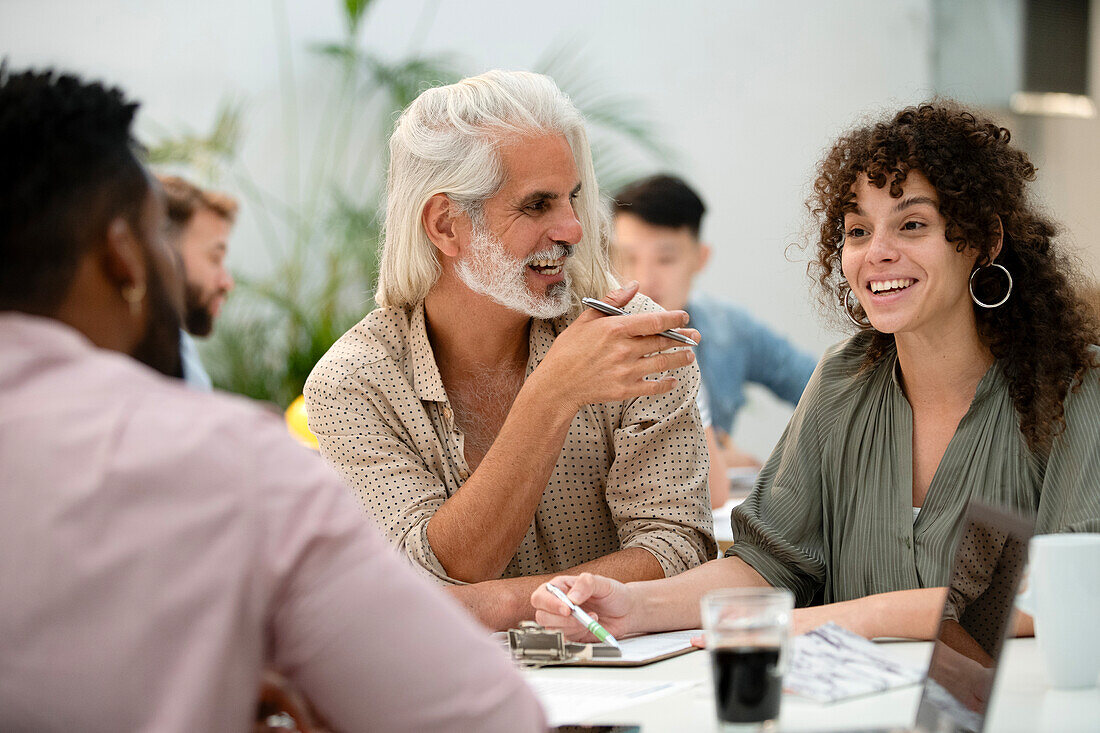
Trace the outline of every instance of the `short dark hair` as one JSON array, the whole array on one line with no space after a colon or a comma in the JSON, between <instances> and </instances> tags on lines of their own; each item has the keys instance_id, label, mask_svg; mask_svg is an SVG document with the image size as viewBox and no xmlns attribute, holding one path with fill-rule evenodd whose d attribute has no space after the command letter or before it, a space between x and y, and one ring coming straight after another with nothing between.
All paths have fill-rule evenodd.
<instances>
[{"instance_id":1,"label":"short dark hair","mask_svg":"<svg viewBox=\"0 0 1100 733\"><path fill-rule=\"evenodd\" d=\"M136 226L150 188L144 169L135 154L130 129L138 104L125 99L121 90L81 81L78 77L49 70L10 72L6 62L0 64L0 193L0 310L17 310L51 316L68 293L80 261L96 238L102 235L112 218L122 215Z\"/></svg>"},{"instance_id":2,"label":"short dark hair","mask_svg":"<svg viewBox=\"0 0 1100 733\"><path fill-rule=\"evenodd\" d=\"M706 207L698 194L679 177L666 174L659 174L630 183L614 197L614 213L632 213L651 225L675 228L688 227L694 237L698 238Z\"/></svg>"}]
</instances>

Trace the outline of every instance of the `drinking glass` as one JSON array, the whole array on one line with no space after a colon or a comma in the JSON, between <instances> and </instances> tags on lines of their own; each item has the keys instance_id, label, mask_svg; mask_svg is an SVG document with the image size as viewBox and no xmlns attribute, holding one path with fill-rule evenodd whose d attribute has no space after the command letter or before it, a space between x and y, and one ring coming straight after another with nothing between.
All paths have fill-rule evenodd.
<instances>
[{"instance_id":1,"label":"drinking glass","mask_svg":"<svg viewBox=\"0 0 1100 733\"><path fill-rule=\"evenodd\" d=\"M786 665L786 650L794 596L787 590L771 588L720 589L707 593L701 601L702 620L707 647L711 656L719 730L731 732L763 731L775 728L779 715L783 673Z\"/></svg>"}]
</instances>

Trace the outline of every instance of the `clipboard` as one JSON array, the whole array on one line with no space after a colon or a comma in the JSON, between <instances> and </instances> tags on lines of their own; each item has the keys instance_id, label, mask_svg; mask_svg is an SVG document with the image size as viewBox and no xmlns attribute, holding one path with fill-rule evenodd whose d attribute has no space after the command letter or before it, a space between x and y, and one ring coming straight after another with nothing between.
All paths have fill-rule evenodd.
<instances>
[{"instance_id":1,"label":"clipboard","mask_svg":"<svg viewBox=\"0 0 1100 733\"><path fill-rule=\"evenodd\" d=\"M606 667L639 667L699 650L690 644L691 637L702 635L702 629L656 633L621 639L622 657L595 657L564 663L573 666Z\"/></svg>"},{"instance_id":2,"label":"clipboard","mask_svg":"<svg viewBox=\"0 0 1100 733\"><path fill-rule=\"evenodd\" d=\"M547 630L531 622L523 622L519 629L512 629L505 635L513 658L522 665L536 666L638 667L697 650L689 643L692 637L701 634L700 630L679 631L642 635L620 640L620 650L605 644L584 644L567 642L560 631Z\"/></svg>"}]
</instances>

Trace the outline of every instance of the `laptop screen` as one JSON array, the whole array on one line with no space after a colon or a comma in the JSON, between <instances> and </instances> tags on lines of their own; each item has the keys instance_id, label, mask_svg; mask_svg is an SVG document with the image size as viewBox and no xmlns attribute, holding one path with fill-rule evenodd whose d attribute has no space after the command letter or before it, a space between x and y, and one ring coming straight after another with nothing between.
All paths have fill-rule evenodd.
<instances>
[{"instance_id":1,"label":"laptop screen","mask_svg":"<svg viewBox=\"0 0 1100 733\"><path fill-rule=\"evenodd\" d=\"M917 730L922 731L967 731L978 733L982 730L1004 640L1011 630L1014 600L1027 558L1027 547L1034 528L1031 522L1016 515L972 501L966 513L965 525L956 549L948 593L917 716Z\"/></svg>"}]
</instances>

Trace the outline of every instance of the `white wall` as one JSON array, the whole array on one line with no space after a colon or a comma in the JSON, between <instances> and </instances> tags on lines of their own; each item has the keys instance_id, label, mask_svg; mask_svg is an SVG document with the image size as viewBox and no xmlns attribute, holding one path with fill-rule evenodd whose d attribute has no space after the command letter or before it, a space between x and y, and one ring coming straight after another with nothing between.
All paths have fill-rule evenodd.
<instances>
[{"instance_id":1,"label":"white wall","mask_svg":"<svg viewBox=\"0 0 1100 733\"><path fill-rule=\"evenodd\" d=\"M376 0L362 33L363 44L391 57L409 52L409 39L422 31L421 50L456 52L471 73L494 67L531 68L549 46L571 42L606 87L639 99L680 159L676 170L696 185L711 209L703 233L717 250L701 286L745 304L805 348L817 352L841 337L814 314L801 250L795 263L785 259L786 245L803 240L804 200L815 161L833 137L863 114L912 102L930 94L930 1L835 0L715 0L711 2L642 2L638 0L562 0L552 3L481 0L435 3L418 0ZM231 92L248 101L250 134L243 156L253 175L273 191L287 191L286 131L280 127L279 62L280 28L288 28L295 75L306 84L301 94L308 99L318 63L301 51L307 41L338 39L342 27L335 0L289 0L286 4L247 0L65 2L61 0L0 0L0 48L14 66L50 63L116 82L145 103L140 128L146 135L159 128L206 130L219 100ZM765 456L788 417L785 409L758 396L741 418L737 436L748 449ZM246 270L266 255L259 231L246 215L237 233L231 263Z\"/></svg>"},{"instance_id":2,"label":"white wall","mask_svg":"<svg viewBox=\"0 0 1100 733\"><path fill-rule=\"evenodd\" d=\"M1028 151L1038 170L1036 191L1042 204L1064 228L1063 240L1079 258L1085 272L1095 282L1100 283L1100 221L1097 216L1097 209L1100 204L1100 117L1090 119L1044 118L1006 115L1003 123L1016 133L1015 139ZM1100 103L1100 0L1092 0L1090 7L1090 26L1089 93L1094 102Z\"/></svg>"},{"instance_id":3,"label":"white wall","mask_svg":"<svg viewBox=\"0 0 1100 733\"><path fill-rule=\"evenodd\" d=\"M556 3L552 12L535 3L460 2L443 4L423 46L429 48L459 47L473 62L472 71L496 67L530 68L547 45L571 38L607 79L609 87L643 100L666 140L682 155L678 171L696 185L710 208L703 233L717 248L712 267L701 277L703 286L751 306L808 348L821 349L836 337L822 331L805 298L804 265L786 262L784 246L800 239L804 195L817 157L838 131L851 124L860 113L918 99L929 92L930 9L926 1L881 3L874 0L835 2L640 2L633 0ZM392 38L403 38L415 21L414 3L382 2L365 39L370 44L379 28L392 29ZM478 37L483 43L461 42Z\"/></svg>"}]
</instances>

